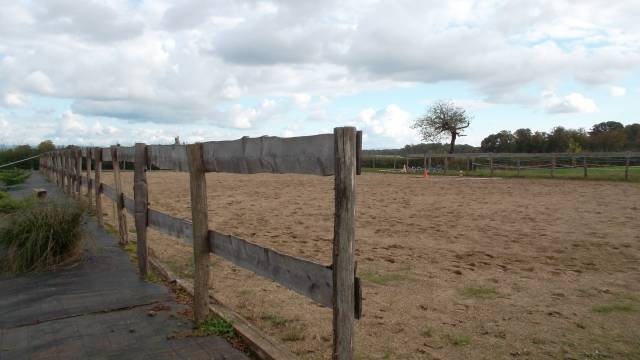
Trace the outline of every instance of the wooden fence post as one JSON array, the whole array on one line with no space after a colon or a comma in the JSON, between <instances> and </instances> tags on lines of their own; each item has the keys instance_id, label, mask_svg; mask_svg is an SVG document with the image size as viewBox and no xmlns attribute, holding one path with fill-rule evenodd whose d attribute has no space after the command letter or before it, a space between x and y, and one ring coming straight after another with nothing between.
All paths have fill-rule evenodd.
<instances>
[{"instance_id":1,"label":"wooden fence post","mask_svg":"<svg viewBox=\"0 0 640 360\"><path fill-rule=\"evenodd\" d=\"M520 175L521 165L521 160L519 159L517 159L517 177L521 176Z\"/></svg>"},{"instance_id":2,"label":"wooden fence post","mask_svg":"<svg viewBox=\"0 0 640 360\"><path fill-rule=\"evenodd\" d=\"M628 152L626 156L625 169L625 180L628 180L629 178L629 173L630 159L630 155Z\"/></svg>"},{"instance_id":3,"label":"wooden fence post","mask_svg":"<svg viewBox=\"0 0 640 360\"><path fill-rule=\"evenodd\" d=\"M494 173L494 172L493 155L489 155L490 167L490 177L493 177Z\"/></svg>"},{"instance_id":4,"label":"wooden fence post","mask_svg":"<svg viewBox=\"0 0 640 360\"><path fill-rule=\"evenodd\" d=\"M355 216L356 134L355 128L351 127L334 128L335 146L335 208L333 254L333 360L339 360L354 359L354 353L355 281Z\"/></svg>"},{"instance_id":5,"label":"wooden fence post","mask_svg":"<svg viewBox=\"0 0 640 360\"><path fill-rule=\"evenodd\" d=\"M102 206L102 200L101 196L102 192L101 182L102 160L102 149L98 147L93 149L93 154L95 162L94 186L95 196L95 204L96 216L97 222L99 227L104 227L103 211Z\"/></svg>"},{"instance_id":6,"label":"wooden fence post","mask_svg":"<svg viewBox=\"0 0 640 360\"><path fill-rule=\"evenodd\" d=\"M56 184L58 187L62 187L61 168L60 155L60 151L58 150L57 149L54 155L55 161L55 166Z\"/></svg>"},{"instance_id":7,"label":"wooden fence post","mask_svg":"<svg viewBox=\"0 0 640 360\"><path fill-rule=\"evenodd\" d=\"M431 172L432 162L432 158L429 154L428 158L427 167L429 172Z\"/></svg>"},{"instance_id":8,"label":"wooden fence post","mask_svg":"<svg viewBox=\"0 0 640 360\"><path fill-rule=\"evenodd\" d=\"M78 199L81 199L82 174L82 157L81 150L79 147L75 149L75 158L76 164L75 162L76 168L76 191Z\"/></svg>"},{"instance_id":9,"label":"wooden fence post","mask_svg":"<svg viewBox=\"0 0 640 360\"><path fill-rule=\"evenodd\" d=\"M448 170L448 158L445 154L444 159L444 168L443 175L446 175Z\"/></svg>"},{"instance_id":10,"label":"wooden fence post","mask_svg":"<svg viewBox=\"0 0 640 360\"><path fill-rule=\"evenodd\" d=\"M91 207L93 203L93 191L92 168L92 155L93 153L92 148L86 148L86 163L87 191L88 201L89 207Z\"/></svg>"},{"instance_id":11,"label":"wooden fence post","mask_svg":"<svg viewBox=\"0 0 640 360\"><path fill-rule=\"evenodd\" d=\"M584 178L587 178L588 174L587 176L587 163L586 156L583 156L583 168Z\"/></svg>"},{"instance_id":12,"label":"wooden fence post","mask_svg":"<svg viewBox=\"0 0 640 360\"><path fill-rule=\"evenodd\" d=\"M556 160L556 156L554 153L552 156L552 160L550 174L553 179L555 176Z\"/></svg>"},{"instance_id":13,"label":"wooden fence post","mask_svg":"<svg viewBox=\"0 0 640 360\"><path fill-rule=\"evenodd\" d=\"M140 277L146 277L148 270L148 256L147 237L148 215L148 186L146 177L147 157L146 145L143 143L135 143L135 150L134 177L134 189L135 223L137 238L137 251Z\"/></svg>"},{"instance_id":14,"label":"wooden fence post","mask_svg":"<svg viewBox=\"0 0 640 360\"><path fill-rule=\"evenodd\" d=\"M128 243L128 233L126 217L124 210L124 205L120 172L120 166L118 156L118 146L111 146L111 153L112 159L115 188L117 196L116 207L117 219L119 234L119 243L123 245Z\"/></svg>"},{"instance_id":15,"label":"wooden fence post","mask_svg":"<svg viewBox=\"0 0 640 360\"><path fill-rule=\"evenodd\" d=\"M208 307L209 259L208 226L208 213L206 179L204 170L203 151L202 144L197 143L195 144L187 145L187 153L189 168L190 188L192 215L194 262L195 266L194 281L194 304L193 308L195 321L197 325L208 317Z\"/></svg>"},{"instance_id":16,"label":"wooden fence post","mask_svg":"<svg viewBox=\"0 0 640 360\"><path fill-rule=\"evenodd\" d=\"M70 191L71 197L75 199L76 198L77 178L76 153L75 148L71 148L70 150L69 148L69 170L71 183L71 187Z\"/></svg>"},{"instance_id":17,"label":"wooden fence post","mask_svg":"<svg viewBox=\"0 0 640 360\"><path fill-rule=\"evenodd\" d=\"M71 151L72 150L69 149L65 150L65 165L66 179L66 183L65 192L70 195L72 195L72 177L71 168L72 170L71 163Z\"/></svg>"}]
</instances>

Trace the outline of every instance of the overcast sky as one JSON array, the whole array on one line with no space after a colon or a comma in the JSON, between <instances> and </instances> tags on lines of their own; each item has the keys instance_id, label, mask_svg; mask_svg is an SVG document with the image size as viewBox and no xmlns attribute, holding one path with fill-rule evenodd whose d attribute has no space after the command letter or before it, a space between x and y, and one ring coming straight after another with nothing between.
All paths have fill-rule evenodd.
<instances>
[{"instance_id":1,"label":"overcast sky","mask_svg":"<svg viewBox=\"0 0 640 360\"><path fill-rule=\"evenodd\" d=\"M546 131L555 126L588 127L600 121L640 122L640 1L633 0L411 1L314 1L298 0L282 1L46 0L38 1L0 0L0 144L35 143L48 138L59 144L168 143L176 136L187 142L266 135L291 136L331 132L335 126L353 125L364 131L364 148L391 148L421 141L410 125L434 99L453 100L475 115L464 142L476 145L488 134L504 129L525 127Z\"/></svg>"}]
</instances>

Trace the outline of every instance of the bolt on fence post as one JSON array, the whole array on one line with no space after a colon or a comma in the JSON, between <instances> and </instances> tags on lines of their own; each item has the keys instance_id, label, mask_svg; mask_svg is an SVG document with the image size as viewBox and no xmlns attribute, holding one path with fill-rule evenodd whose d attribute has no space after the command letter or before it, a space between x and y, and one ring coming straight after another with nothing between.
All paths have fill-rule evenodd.
<instances>
[{"instance_id":1,"label":"bolt on fence post","mask_svg":"<svg viewBox=\"0 0 640 360\"><path fill-rule=\"evenodd\" d=\"M146 277L148 270L148 253L147 240L148 210L148 187L146 175L147 161L147 149L145 143L135 143L135 150L134 175L134 203L135 209L134 213L137 238L137 251L140 277Z\"/></svg>"},{"instance_id":2,"label":"bolt on fence post","mask_svg":"<svg viewBox=\"0 0 640 360\"><path fill-rule=\"evenodd\" d=\"M207 318L209 309L208 304L209 263L208 218L207 191L203 157L203 147L201 143L187 145L187 149L186 147L189 169L190 188L192 215L193 237L194 263L195 267L194 278L194 306L193 304L194 318L197 325Z\"/></svg>"},{"instance_id":3,"label":"bolt on fence post","mask_svg":"<svg viewBox=\"0 0 640 360\"><path fill-rule=\"evenodd\" d=\"M356 129L352 127L334 128L335 194L335 207L333 253L333 360L340 360L353 359L354 355L355 284L355 201L356 155Z\"/></svg>"}]
</instances>

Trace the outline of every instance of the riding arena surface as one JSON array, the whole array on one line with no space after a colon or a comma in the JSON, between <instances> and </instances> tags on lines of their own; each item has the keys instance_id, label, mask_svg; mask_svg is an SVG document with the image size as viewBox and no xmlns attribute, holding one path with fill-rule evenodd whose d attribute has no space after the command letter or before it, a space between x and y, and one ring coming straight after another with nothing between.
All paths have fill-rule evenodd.
<instances>
[{"instance_id":1,"label":"riding arena surface","mask_svg":"<svg viewBox=\"0 0 640 360\"><path fill-rule=\"evenodd\" d=\"M357 177L356 238L357 273L363 284L363 318L357 321L355 346L358 359L563 359L640 359L640 187L636 183L539 179L487 179L367 173ZM333 177L266 174L245 175L210 173L206 175L210 228L295 256L330 265L332 248L334 204ZM211 293L302 359L329 359L331 355L331 311L296 293L211 255ZM169 171L148 172L150 207L181 218L191 218L188 174ZM149 229L150 252L182 278L193 278L192 250L187 244ZM122 172L125 195L133 198L133 172ZM113 225L112 204L103 196L106 223ZM127 219L131 237L135 238L133 218ZM106 171L102 181L110 185L114 177Z\"/></svg>"}]
</instances>

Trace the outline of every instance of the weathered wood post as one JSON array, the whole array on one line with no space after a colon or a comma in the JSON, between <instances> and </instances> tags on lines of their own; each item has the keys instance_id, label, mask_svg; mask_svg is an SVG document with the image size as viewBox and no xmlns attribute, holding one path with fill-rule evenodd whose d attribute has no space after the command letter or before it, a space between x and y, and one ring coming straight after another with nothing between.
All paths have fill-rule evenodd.
<instances>
[{"instance_id":1,"label":"weathered wood post","mask_svg":"<svg viewBox=\"0 0 640 360\"><path fill-rule=\"evenodd\" d=\"M119 146L111 146L111 152L113 168L114 180L115 188L117 197L116 208L118 226L119 234L119 243L123 245L128 243L128 235L127 222L125 213L124 208L124 202L120 172L120 165L118 155L118 150Z\"/></svg>"},{"instance_id":2,"label":"weathered wood post","mask_svg":"<svg viewBox=\"0 0 640 360\"><path fill-rule=\"evenodd\" d=\"M427 154L425 153L423 157L423 167L426 171L427 169Z\"/></svg>"},{"instance_id":3,"label":"weathered wood post","mask_svg":"<svg viewBox=\"0 0 640 360\"><path fill-rule=\"evenodd\" d=\"M193 309L195 321L197 325L208 317L208 307L209 259L208 226L208 213L206 180L204 168L203 151L203 147L201 143L187 145L187 155L189 167L190 188L192 215L194 262L195 266L194 281L194 302Z\"/></svg>"},{"instance_id":4,"label":"weathered wood post","mask_svg":"<svg viewBox=\"0 0 640 360\"><path fill-rule=\"evenodd\" d=\"M584 178L587 178L587 161L586 156L584 156L582 157L583 163L583 174Z\"/></svg>"},{"instance_id":5,"label":"weathered wood post","mask_svg":"<svg viewBox=\"0 0 640 360\"><path fill-rule=\"evenodd\" d=\"M444 168L443 175L446 175L448 170L448 156L445 155L444 158Z\"/></svg>"},{"instance_id":6,"label":"weathered wood post","mask_svg":"<svg viewBox=\"0 0 640 360\"><path fill-rule=\"evenodd\" d=\"M428 157L427 167L430 174L431 171L432 163L432 158L430 154Z\"/></svg>"},{"instance_id":7,"label":"weathered wood post","mask_svg":"<svg viewBox=\"0 0 640 360\"><path fill-rule=\"evenodd\" d=\"M76 151L75 147L74 147L69 150L70 161L69 165L70 165L69 171L70 169L71 189L71 196L72 198L76 198L77 196L76 192L78 179L77 176L77 166Z\"/></svg>"},{"instance_id":8,"label":"weathered wood post","mask_svg":"<svg viewBox=\"0 0 640 360\"><path fill-rule=\"evenodd\" d=\"M519 159L517 159L517 177L521 176L520 175L521 165L521 160Z\"/></svg>"},{"instance_id":9,"label":"weathered wood post","mask_svg":"<svg viewBox=\"0 0 640 360\"><path fill-rule=\"evenodd\" d=\"M625 169L625 180L628 181L629 177L629 173L630 159L630 155L628 152L626 156Z\"/></svg>"},{"instance_id":10,"label":"weathered wood post","mask_svg":"<svg viewBox=\"0 0 640 360\"><path fill-rule=\"evenodd\" d=\"M78 199L81 199L82 174L82 157L81 150L78 146L73 153L75 153L76 177L76 191Z\"/></svg>"},{"instance_id":11,"label":"weathered wood post","mask_svg":"<svg viewBox=\"0 0 640 360\"><path fill-rule=\"evenodd\" d=\"M491 154L489 155L490 167L490 177L493 177L494 173L494 166L493 155Z\"/></svg>"},{"instance_id":12,"label":"weathered wood post","mask_svg":"<svg viewBox=\"0 0 640 360\"><path fill-rule=\"evenodd\" d=\"M102 149L98 147L93 149L93 153L95 162L94 186L95 196L96 218L99 227L104 227L103 211L102 206L102 196L101 198L102 190L101 183L102 161Z\"/></svg>"},{"instance_id":13,"label":"weathered wood post","mask_svg":"<svg viewBox=\"0 0 640 360\"><path fill-rule=\"evenodd\" d=\"M373 155L373 166L374 170L376 167L375 163L376 157L376 155Z\"/></svg>"},{"instance_id":14,"label":"weathered wood post","mask_svg":"<svg viewBox=\"0 0 640 360\"><path fill-rule=\"evenodd\" d=\"M333 360L350 360L354 358L355 280L355 212L356 144L356 129L352 127L334 128L335 184L335 206L333 256Z\"/></svg>"},{"instance_id":15,"label":"weathered wood post","mask_svg":"<svg viewBox=\"0 0 640 360\"><path fill-rule=\"evenodd\" d=\"M148 270L148 253L147 240L148 210L148 186L146 177L147 159L147 151L145 143L135 143L135 150L134 177L134 189L135 223L137 238L137 251L140 277L146 277Z\"/></svg>"},{"instance_id":16,"label":"weathered wood post","mask_svg":"<svg viewBox=\"0 0 640 360\"><path fill-rule=\"evenodd\" d=\"M550 174L553 179L555 177L556 159L556 154L553 154L552 156L551 167Z\"/></svg>"},{"instance_id":17,"label":"weathered wood post","mask_svg":"<svg viewBox=\"0 0 640 360\"><path fill-rule=\"evenodd\" d=\"M56 183L58 187L62 187L62 180L61 171L62 165L61 167L60 151L58 150L57 149L54 155L55 159L55 160Z\"/></svg>"},{"instance_id":18,"label":"weathered wood post","mask_svg":"<svg viewBox=\"0 0 640 360\"><path fill-rule=\"evenodd\" d=\"M71 149L66 149L65 152L65 163L66 183L65 192L70 195L74 195L72 193L72 174L71 169L72 171L71 160Z\"/></svg>"},{"instance_id":19,"label":"weathered wood post","mask_svg":"<svg viewBox=\"0 0 640 360\"><path fill-rule=\"evenodd\" d=\"M86 169L87 187L87 191L88 201L89 207L91 207L93 203L93 190L92 167L92 155L93 153L92 148L86 148Z\"/></svg>"}]
</instances>

